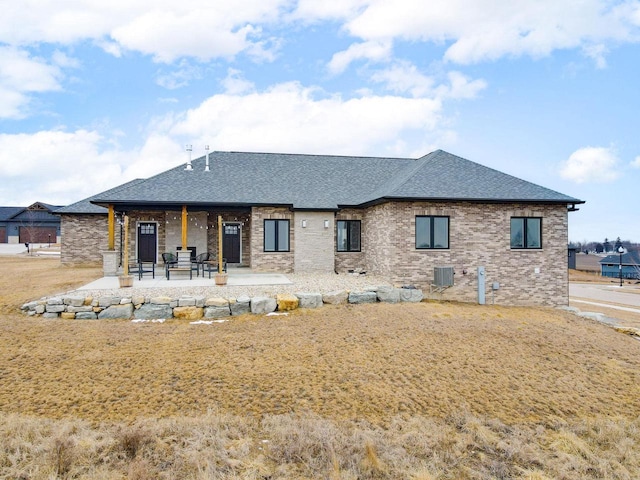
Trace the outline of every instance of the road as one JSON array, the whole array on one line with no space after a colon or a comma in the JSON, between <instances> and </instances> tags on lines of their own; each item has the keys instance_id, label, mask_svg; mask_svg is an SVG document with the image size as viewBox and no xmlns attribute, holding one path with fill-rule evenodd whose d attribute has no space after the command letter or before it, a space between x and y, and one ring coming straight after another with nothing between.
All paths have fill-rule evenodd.
<instances>
[{"instance_id":1,"label":"road","mask_svg":"<svg viewBox=\"0 0 640 480\"><path fill-rule=\"evenodd\" d=\"M640 311L640 293L632 293L633 291L640 292L638 285L622 287L611 285L580 283L570 283L569 288L569 294L571 299L577 298L582 299L587 299L595 302L599 302L613 303L633 308L638 308Z\"/></svg>"}]
</instances>

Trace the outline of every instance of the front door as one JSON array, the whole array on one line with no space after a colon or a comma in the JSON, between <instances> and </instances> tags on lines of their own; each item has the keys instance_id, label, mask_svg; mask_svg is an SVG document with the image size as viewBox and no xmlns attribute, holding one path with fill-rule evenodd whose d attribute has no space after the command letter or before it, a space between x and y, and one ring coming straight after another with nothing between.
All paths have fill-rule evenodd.
<instances>
[{"instance_id":1,"label":"front door","mask_svg":"<svg viewBox=\"0 0 640 480\"><path fill-rule=\"evenodd\" d=\"M240 263L241 259L241 243L240 224L224 224L223 229L223 256L228 263Z\"/></svg>"},{"instance_id":2,"label":"front door","mask_svg":"<svg viewBox=\"0 0 640 480\"><path fill-rule=\"evenodd\" d=\"M157 227L156 223L139 223L138 225L137 232L138 260L146 262L156 262L157 254L156 248L157 244Z\"/></svg>"}]
</instances>

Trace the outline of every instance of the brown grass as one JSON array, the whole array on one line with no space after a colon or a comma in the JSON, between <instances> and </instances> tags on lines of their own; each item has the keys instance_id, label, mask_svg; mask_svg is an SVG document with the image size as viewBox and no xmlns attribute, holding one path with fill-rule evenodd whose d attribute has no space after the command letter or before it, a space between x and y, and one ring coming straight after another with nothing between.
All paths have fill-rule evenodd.
<instances>
[{"instance_id":1,"label":"brown grass","mask_svg":"<svg viewBox=\"0 0 640 480\"><path fill-rule=\"evenodd\" d=\"M329 478L333 479L380 478L439 479L450 478L640 478L640 342L606 327L556 310L433 303L328 307L312 311L297 311L284 318L247 316L208 326L176 321L159 324L134 324L123 321L75 321L32 319L17 313L19 303L66 289L86 271L58 267L48 259L29 264L31 275L51 282L51 289L28 282L22 291L21 263L0 258L0 265L13 280L10 297L4 284L0 298L8 306L0 315L0 478Z\"/></svg>"}]
</instances>

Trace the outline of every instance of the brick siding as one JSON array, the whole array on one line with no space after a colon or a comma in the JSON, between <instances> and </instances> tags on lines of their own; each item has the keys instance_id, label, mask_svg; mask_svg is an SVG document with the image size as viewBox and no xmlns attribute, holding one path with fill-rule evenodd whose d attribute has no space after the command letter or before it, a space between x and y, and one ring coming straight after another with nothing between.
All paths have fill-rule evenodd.
<instances>
[{"instance_id":1,"label":"brick siding","mask_svg":"<svg viewBox=\"0 0 640 480\"><path fill-rule=\"evenodd\" d=\"M293 224L294 220L294 215L288 208L272 207L252 207L251 218L251 268L256 271L273 271L287 273L293 273L294 267L295 229ZM264 252L264 219L286 219L290 220L290 236L289 240L290 252Z\"/></svg>"},{"instance_id":2,"label":"brick siding","mask_svg":"<svg viewBox=\"0 0 640 480\"><path fill-rule=\"evenodd\" d=\"M297 211L294 215L293 229L295 230L294 261L294 273L308 273L312 272L331 273L335 271L335 234L334 216L333 212L321 212ZM307 226L302 227L303 220ZM329 227L324 226L326 220Z\"/></svg>"},{"instance_id":3,"label":"brick siding","mask_svg":"<svg viewBox=\"0 0 640 480\"><path fill-rule=\"evenodd\" d=\"M61 215L61 263L71 265L85 264L90 265L102 265L102 252L108 249L108 224L107 215L88 215Z\"/></svg>"}]
</instances>

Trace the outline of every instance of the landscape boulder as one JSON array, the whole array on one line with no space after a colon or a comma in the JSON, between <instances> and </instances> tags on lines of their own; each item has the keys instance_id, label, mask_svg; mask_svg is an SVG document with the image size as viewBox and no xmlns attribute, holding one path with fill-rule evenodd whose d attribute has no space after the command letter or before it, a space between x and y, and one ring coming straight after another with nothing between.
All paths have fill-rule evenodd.
<instances>
[{"instance_id":1,"label":"landscape boulder","mask_svg":"<svg viewBox=\"0 0 640 480\"><path fill-rule=\"evenodd\" d=\"M173 314L172 308L168 305L165 305L148 303L142 305L139 309L135 310L134 317L137 319L151 320L156 319L165 319L172 318Z\"/></svg>"},{"instance_id":2,"label":"landscape boulder","mask_svg":"<svg viewBox=\"0 0 640 480\"><path fill-rule=\"evenodd\" d=\"M218 318L230 316L231 312L229 304L218 306L209 306L204 308L204 318Z\"/></svg>"},{"instance_id":3,"label":"landscape boulder","mask_svg":"<svg viewBox=\"0 0 640 480\"><path fill-rule=\"evenodd\" d=\"M127 319L131 318L134 309L132 304L127 304L125 305L112 305L100 312L98 316L99 319Z\"/></svg>"},{"instance_id":4,"label":"landscape boulder","mask_svg":"<svg viewBox=\"0 0 640 480\"><path fill-rule=\"evenodd\" d=\"M299 308L320 308L323 304L323 297L321 293L296 293L296 297L298 298L299 302Z\"/></svg>"},{"instance_id":5,"label":"landscape boulder","mask_svg":"<svg viewBox=\"0 0 640 480\"><path fill-rule=\"evenodd\" d=\"M233 316L246 314L251 312L251 301L250 297L246 296L241 296L234 299L230 299L229 304L231 313Z\"/></svg>"},{"instance_id":6,"label":"landscape boulder","mask_svg":"<svg viewBox=\"0 0 640 480\"><path fill-rule=\"evenodd\" d=\"M323 302L329 304L342 304L347 303L348 299L348 292L345 290L337 290L339 291L334 291L322 294L322 298Z\"/></svg>"},{"instance_id":7,"label":"landscape boulder","mask_svg":"<svg viewBox=\"0 0 640 480\"><path fill-rule=\"evenodd\" d=\"M280 311L290 311L298 308L299 300L295 295L287 294L279 294L276 296L277 310Z\"/></svg>"},{"instance_id":8,"label":"landscape boulder","mask_svg":"<svg viewBox=\"0 0 640 480\"><path fill-rule=\"evenodd\" d=\"M400 301L405 302L421 302L423 298L423 294L422 290L418 289L399 289Z\"/></svg>"},{"instance_id":9,"label":"landscape boulder","mask_svg":"<svg viewBox=\"0 0 640 480\"><path fill-rule=\"evenodd\" d=\"M178 306L173 309L173 317L188 320L197 320L203 318L203 308L194 306ZM195 305L195 299L194 302Z\"/></svg>"},{"instance_id":10,"label":"landscape boulder","mask_svg":"<svg viewBox=\"0 0 640 480\"><path fill-rule=\"evenodd\" d=\"M392 287L387 287L385 288L379 288L376 293L378 301L382 302L391 303L400 303L400 290Z\"/></svg>"},{"instance_id":11,"label":"landscape boulder","mask_svg":"<svg viewBox=\"0 0 640 480\"><path fill-rule=\"evenodd\" d=\"M350 292L348 298L349 303L353 304L374 303L377 301L377 295L375 292L367 291L363 291L359 292Z\"/></svg>"},{"instance_id":12,"label":"landscape boulder","mask_svg":"<svg viewBox=\"0 0 640 480\"><path fill-rule=\"evenodd\" d=\"M251 313L256 314L264 314L273 312L276 310L277 304L276 299L268 297L252 297L251 300Z\"/></svg>"},{"instance_id":13,"label":"landscape boulder","mask_svg":"<svg viewBox=\"0 0 640 480\"><path fill-rule=\"evenodd\" d=\"M75 319L78 320L93 320L97 319L97 317L96 313L92 312L79 312L75 314Z\"/></svg>"}]
</instances>

